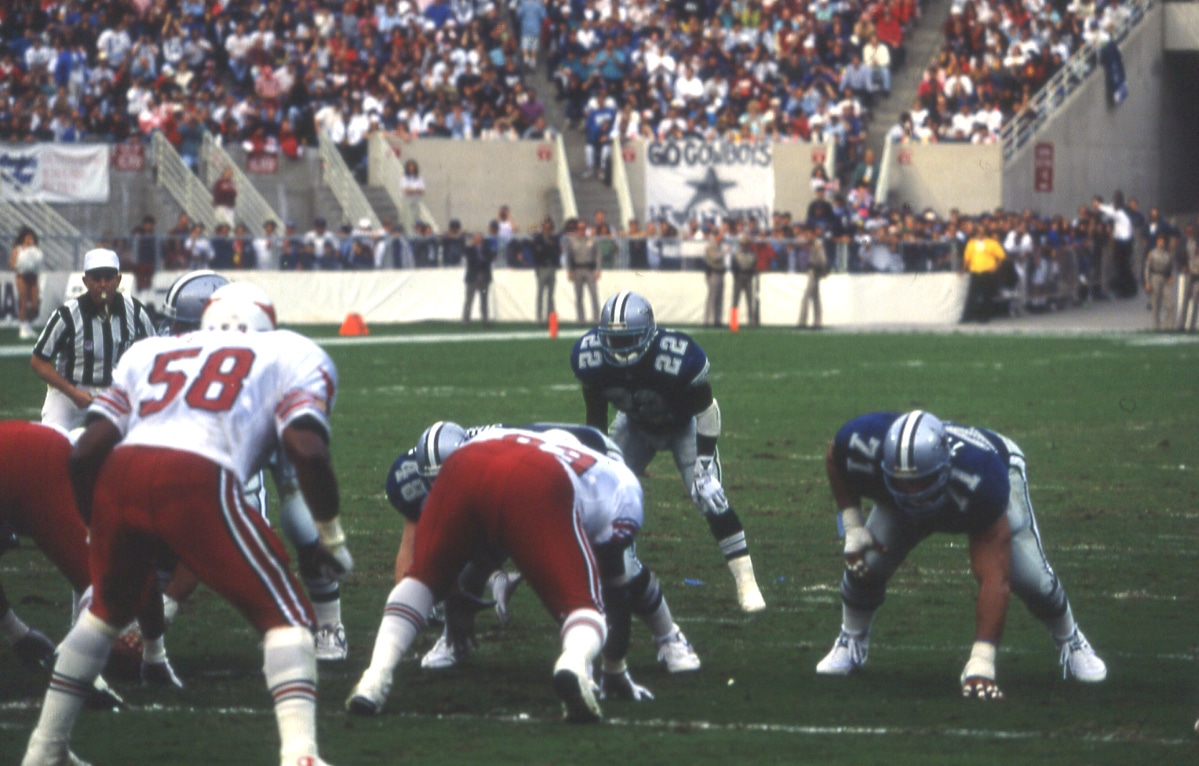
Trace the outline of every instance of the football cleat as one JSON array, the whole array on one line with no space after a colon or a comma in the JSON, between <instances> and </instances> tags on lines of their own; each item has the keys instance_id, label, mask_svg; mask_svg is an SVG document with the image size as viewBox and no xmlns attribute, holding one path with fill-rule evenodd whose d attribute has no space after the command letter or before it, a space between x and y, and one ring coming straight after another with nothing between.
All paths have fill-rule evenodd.
<instances>
[{"instance_id":1,"label":"football cleat","mask_svg":"<svg viewBox=\"0 0 1199 766\"><path fill-rule=\"evenodd\" d=\"M140 675L143 685L149 685L177 689L183 689L183 684L174 671L168 660L164 658L162 662L143 662L140 669Z\"/></svg>"},{"instance_id":2,"label":"football cleat","mask_svg":"<svg viewBox=\"0 0 1199 766\"><path fill-rule=\"evenodd\" d=\"M354 715L365 716L375 716L381 712L390 690L392 683L390 674L385 676L372 674L369 667L352 691L345 704L347 712Z\"/></svg>"},{"instance_id":3,"label":"football cleat","mask_svg":"<svg viewBox=\"0 0 1199 766\"><path fill-rule=\"evenodd\" d=\"M565 721L572 723L597 723L603 718L596 696L596 687L585 663L579 663L564 653L556 663L553 678L553 684L556 692L563 703Z\"/></svg>"},{"instance_id":4,"label":"football cleat","mask_svg":"<svg viewBox=\"0 0 1199 766\"><path fill-rule=\"evenodd\" d=\"M90 764L77 757L69 748L65 740L49 743L42 742L36 735L32 739L21 762L22 766L90 766Z\"/></svg>"},{"instance_id":5,"label":"football cleat","mask_svg":"<svg viewBox=\"0 0 1199 766\"><path fill-rule=\"evenodd\" d=\"M1077 627L1070 637L1059 645L1061 652L1060 662L1063 667L1063 679L1073 677L1081 682L1094 683L1105 680L1107 672L1106 666L1102 659L1097 655L1081 631Z\"/></svg>"},{"instance_id":6,"label":"football cleat","mask_svg":"<svg viewBox=\"0 0 1199 766\"><path fill-rule=\"evenodd\" d=\"M502 627L507 627L511 619L509 608L509 601L514 592L523 580L523 574L519 572L511 573L500 570L492 574L489 580L490 587L497 617Z\"/></svg>"},{"instance_id":7,"label":"football cleat","mask_svg":"<svg viewBox=\"0 0 1199 766\"><path fill-rule=\"evenodd\" d=\"M341 622L325 624L316 631L316 659L320 661L341 661L346 659L348 652L348 644L345 629Z\"/></svg>"},{"instance_id":8,"label":"football cleat","mask_svg":"<svg viewBox=\"0 0 1199 766\"><path fill-rule=\"evenodd\" d=\"M35 671L41 669L52 669L55 656L56 646L48 637L36 630L30 629L23 637L15 642L12 647L19 660L28 670Z\"/></svg>"},{"instance_id":9,"label":"football cleat","mask_svg":"<svg viewBox=\"0 0 1199 766\"><path fill-rule=\"evenodd\" d=\"M663 639L656 642L658 647L658 662L665 668L668 673L678 673L698 670L701 666L700 659L676 624L671 633Z\"/></svg>"},{"instance_id":10,"label":"football cleat","mask_svg":"<svg viewBox=\"0 0 1199 766\"><path fill-rule=\"evenodd\" d=\"M866 663L869 646L869 636L855 637L843 629L830 652L816 665L816 673L824 675L833 675L844 676L861 667Z\"/></svg>"},{"instance_id":11,"label":"football cleat","mask_svg":"<svg viewBox=\"0 0 1199 766\"><path fill-rule=\"evenodd\" d=\"M443 632L434 645L421 659L421 668L435 670L447 669L455 666L469 655L469 646L457 647L448 638L447 634Z\"/></svg>"}]
</instances>

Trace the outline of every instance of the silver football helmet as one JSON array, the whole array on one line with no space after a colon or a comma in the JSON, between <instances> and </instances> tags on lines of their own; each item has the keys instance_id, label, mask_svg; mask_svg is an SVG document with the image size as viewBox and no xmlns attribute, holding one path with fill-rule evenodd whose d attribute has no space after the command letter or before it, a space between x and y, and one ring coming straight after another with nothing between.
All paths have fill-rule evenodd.
<instances>
[{"instance_id":1,"label":"silver football helmet","mask_svg":"<svg viewBox=\"0 0 1199 766\"><path fill-rule=\"evenodd\" d=\"M416 447L417 472L427 483L431 483L437 476L444 461L460 446L467 441L467 433L460 425L447 421L438 421L425 430L419 438Z\"/></svg>"},{"instance_id":2,"label":"silver football helmet","mask_svg":"<svg viewBox=\"0 0 1199 766\"><path fill-rule=\"evenodd\" d=\"M918 519L937 510L944 497L950 474L950 452L947 435L943 424L938 418L924 411L916 410L900 416L889 428L884 444L883 465L884 481L900 508L913 518Z\"/></svg>"},{"instance_id":3,"label":"silver football helmet","mask_svg":"<svg viewBox=\"0 0 1199 766\"><path fill-rule=\"evenodd\" d=\"M612 365L623 367L633 365L648 351L656 332L656 324L651 304L641 295L627 291L622 291L608 299L601 310L600 321L597 331L603 355Z\"/></svg>"},{"instance_id":4,"label":"silver football helmet","mask_svg":"<svg viewBox=\"0 0 1199 766\"><path fill-rule=\"evenodd\" d=\"M169 289L164 300L162 313L165 320L159 328L159 333L163 335L185 333L199 328L202 315L207 301L216 290L231 283L228 279L210 270L199 270L186 273L176 279Z\"/></svg>"}]
</instances>

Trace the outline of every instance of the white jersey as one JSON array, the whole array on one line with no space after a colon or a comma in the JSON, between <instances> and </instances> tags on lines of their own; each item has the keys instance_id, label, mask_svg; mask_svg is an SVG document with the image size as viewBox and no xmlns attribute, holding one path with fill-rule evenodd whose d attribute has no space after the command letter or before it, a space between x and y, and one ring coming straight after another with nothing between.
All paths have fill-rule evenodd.
<instances>
[{"instance_id":1,"label":"white jersey","mask_svg":"<svg viewBox=\"0 0 1199 766\"><path fill-rule=\"evenodd\" d=\"M537 445L543 450L557 457L575 487L575 508L580 517L589 540L594 546L611 542L626 543L632 541L643 524L643 491L635 475L620 461L582 445L575 437L562 430L540 432L503 428L491 428L472 438L471 443L499 439Z\"/></svg>"},{"instance_id":2,"label":"white jersey","mask_svg":"<svg viewBox=\"0 0 1199 766\"><path fill-rule=\"evenodd\" d=\"M119 361L112 387L97 396L88 411L112 421L124 436L121 446L154 446L194 452L236 473L243 483L262 468L278 446L283 429L302 416L312 417L329 434L329 418L337 385L336 368L325 352L309 339L287 330L259 333L201 331L180 336L150 338L133 345Z\"/></svg>"}]
</instances>

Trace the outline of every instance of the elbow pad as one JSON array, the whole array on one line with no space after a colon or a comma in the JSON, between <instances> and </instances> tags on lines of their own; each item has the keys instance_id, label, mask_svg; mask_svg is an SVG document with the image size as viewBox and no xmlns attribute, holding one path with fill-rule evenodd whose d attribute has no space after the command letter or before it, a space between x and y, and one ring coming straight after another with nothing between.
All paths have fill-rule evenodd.
<instances>
[{"instance_id":1,"label":"elbow pad","mask_svg":"<svg viewBox=\"0 0 1199 766\"><path fill-rule=\"evenodd\" d=\"M696 432L698 436L707 437L712 439L716 439L720 436L721 430L721 415L717 400L714 397L711 404L704 410L696 415Z\"/></svg>"}]
</instances>

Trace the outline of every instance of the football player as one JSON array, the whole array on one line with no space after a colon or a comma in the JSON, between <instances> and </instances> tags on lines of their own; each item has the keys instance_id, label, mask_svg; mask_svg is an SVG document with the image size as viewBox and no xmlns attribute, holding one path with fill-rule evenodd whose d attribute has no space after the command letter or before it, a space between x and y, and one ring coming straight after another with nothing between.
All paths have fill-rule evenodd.
<instances>
[{"instance_id":1,"label":"football player","mask_svg":"<svg viewBox=\"0 0 1199 766\"><path fill-rule=\"evenodd\" d=\"M742 522L729 504L721 483L722 470L717 444L721 431L721 414L709 381L709 360L700 346L686 333L658 328L649 302L637 293L621 292L606 300L600 315L600 325L578 339L571 352L572 369L582 385L587 424L609 434L623 452L626 464L640 477L657 451L670 450L688 493L705 518L734 577L741 610L757 613L766 606L756 581ZM609 430L608 419L609 403L618 410Z\"/></svg>"},{"instance_id":2,"label":"football player","mask_svg":"<svg viewBox=\"0 0 1199 766\"><path fill-rule=\"evenodd\" d=\"M840 509L846 567L841 584L843 607L842 630L833 648L816 667L818 674L846 675L866 663L872 618L884 599L887 582L912 548L935 532L966 534L969 544L971 567L979 585L974 646L960 678L964 697L996 700L1003 696L996 680L995 656L1002 635L1010 589L1022 599L1031 613L1045 624L1060 650L1064 674L1085 682L1100 682L1106 677L1106 668L1076 624L1066 593L1045 557L1029 494L1025 456L1013 441L990 430L940 421L929 413L917 410L904 414L881 412L860 416L841 427L827 453L826 468L832 494ZM868 519L863 519L862 498L875 503Z\"/></svg>"},{"instance_id":3,"label":"football player","mask_svg":"<svg viewBox=\"0 0 1199 766\"><path fill-rule=\"evenodd\" d=\"M701 661L673 619L656 575L638 559L634 544L630 542L620 563L604 571L604 598L607 605L610 635L603 654L606 668L623 668L629 642L630 614L636 614L649 627L658 651L658 661L670 674L699 670ZM462 443L503 425L480 426L464 430L457 423L439 422L425 430L415 446L396 460L388 474L386 488L388 499L405 520L400 552L397 557L397 582L402 579L410 563L416 523L440 464ZM469 616L452 626L448 621L439 640L422 658L422 668L439 669L454 667L474 646L473 613L493 604L502 623L507 624L507 604L522 575L510 575L497 568L500 562L471 562L458 577L459 594L468 607ZM596 429L579 425L543 423L517 427L572 444L576 442L622 463L621 453L613 442ZM489 585L493 596L491 604L482 600L484 586ZM637 502L641 504L641 490L637 483Z\"/></svg>"},{"instance_id":4,"label":"football player","mask_svg":"<svg viewBox=\"0 0 1199 766\"><path fill-rule=\"evenodd\" d=\"M425 623L425 616L436 599L447 598L447 622L454 621L454 586L468 561L486 561L495 566L504 555L509 556L562 627L563 651L555 667L554 685L564 704L568 722L596 722L602 717L591 678L591 663L604 647L603 694L638 700L653 696L630 678L622 647L608 643L600 578L614 584L627 576L633 541L643 521L640 484L624 464L586 446L565 432L490 428L466 442L466 432L452 424L437 423L423 437L417 448L432 447L432 453L416 456L437 478L422 506L410 573L390 594L371 663L346 702L348 711L358 714L378 714L388 694L394 669ZM454 438L442 441L436 432L450 427L457 430Z\"/></svg>"},{"instance_id":5,"label":"football player","mask_svg":"<svg viewBox=\"0 0 1199 766\"><path fill-rule=\"evenodd\" d=\"M89 591L87 529L76 507L67 470L71 446L70 437L55 427L20 421L0 421L0 531L0 552L16 542L16 534L28 536L68 580L77 598L87 599ZM145 682L177 687L181 686L169 663L162 637L165 628L160 611L148 610L138 615L147 625L145 642L139 642L136 653L129 651L122 658L137 669ZM0 586L0 633L9 641L22 664L31 669L53 666L55 645L47 636L27 626L17 615ZM102 678L96 677L94 702L101 707L120 705L121 701ZM127 651L122 644L117 651Z\"/></svg>"},{"instance_id":6,"label":"football player","mask_svg":"<svg viewBox=\"0 0 1199 766\"><path fill-rule=\"evenodd\" d=\"M244 483L279 449L293 462L320 535L322 564L330 576L342 576L353 568L339 520L339 492L328 449L336 370L328 356L310 340L289 331L275 331L274 306L265 292L245 284L224 286L212 294L202 317L204 331L167 338L151 338L136 344L120 359L111 388L97 396L88 412L90 423L71 454L70 469L77 506L90 525L90 567L96 586L93 600L59 648L54 673L24 759L24 765L81 763L67 748L82 702L80 693L100 671L119 626L127 623L144 603L156 599L154 565L163 550L169 550L200 579L242 611L263 637L265 679L274 699L284 766L321 766L315 730L316 674L313 608L289 569L283 544L244 498Z\"/></svg>"},{"instance_id":7,"label":"football player","mask_svg":"<svg viewBox=\"0 0 1199 766\"><path fill-rule=\"evenodd\" d=\"M280 525L284 534L296 550L301 576L313 605L319 627L316 636L316 657L322 661L344 660L348 652L348 643L341 617L340 585L336 580L322 575L317 560L319 545L317 529L298 485L295 469L282 453L276 453L268 465L280 499ZM212 271L199 269L180 276L171 286L164 300L162 334L177 335L198 330L205 304L216 290L230 283L228 279ZM165 611L169 623L177 612L179 604L193 592L199 581L184 567L177 567L164 593ZM247 500L267 519L267 499L263 471L246 480Z\"/></svg>"}]
</instances>

